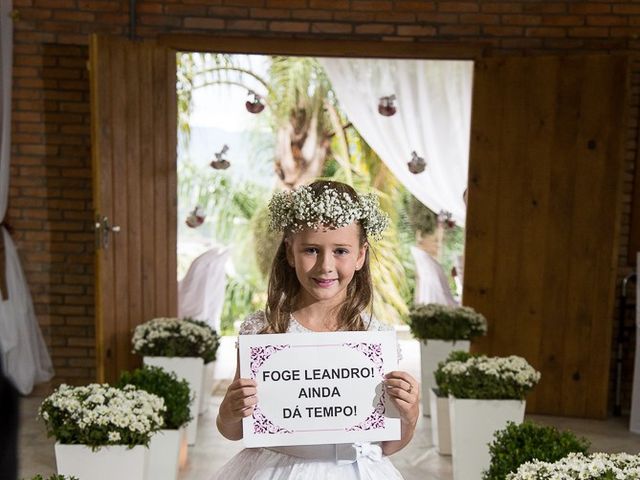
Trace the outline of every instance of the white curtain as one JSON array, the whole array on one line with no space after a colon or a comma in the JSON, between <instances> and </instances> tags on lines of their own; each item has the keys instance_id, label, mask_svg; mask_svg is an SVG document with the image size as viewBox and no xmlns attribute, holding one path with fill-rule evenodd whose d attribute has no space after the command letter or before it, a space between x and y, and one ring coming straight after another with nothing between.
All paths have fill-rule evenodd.
<instances>
[{"instance_id":1,"label":"white curtain","mask_svg":"<svg viewBox=\"0 0 640 480\"><path fill-rule=\"evenodd\" d=\"M464 225L466 208L462 200L467 181L473 65L470 61L319 58L320 62L326 71L342 108L353 125L403 185L420 201L436 213L444 210L452 213L453 219L460 225ZM380 97L396 95L397 112L392 116L386 117L377 112ZM427 161L426 171L414 175L408 170L407 162L411 160L413 150Z\"/></svg>"},{"instance_id":2,"label":"white curtain","mask_svg":"<svg viewBox=\"0 0 640 480\"><path fill-rule=\"evenodd\" d=\"M417 304L424 304L433 303L451 306L455 306L457 304L451 292L447 278L441 265L429 254L418 247L412 246L411 251L416 267L416 284L414 296L414 302Z\"/></svg>"},{"instance_id":3,"label":"white curtain","mask_svg":"<svg viewBox=\"0 0 640 480\"><path fill-rule=\"evenodd\" d=\"M13 27L10 15L12 8L12 0L1 0L0 5L0 183L0 234L4 238L7 290L4 294L5 299L0 298L0 351L5 374L22 394L27 394L32 391L34 384L49 380L53 375L53 368L34 311L32 301L19 261L18 255L9 233L2 224L6 215L8 199L10 154L11 93L13 44Z\"/></svg>"},{"instance_id":4,"label":"white curtain","mask_svg":"<svg viewBox=\"0 0 640 480\"><path fill-rule=\"evenodd\" d=\"M178 284L178 317L189 317L205 321L219 333L220 329L221 316L225 294L226 280L225 268L231 252L227 247L214 247L196 258L190 266L185 276Z\"/></svg>"}]
</instances>

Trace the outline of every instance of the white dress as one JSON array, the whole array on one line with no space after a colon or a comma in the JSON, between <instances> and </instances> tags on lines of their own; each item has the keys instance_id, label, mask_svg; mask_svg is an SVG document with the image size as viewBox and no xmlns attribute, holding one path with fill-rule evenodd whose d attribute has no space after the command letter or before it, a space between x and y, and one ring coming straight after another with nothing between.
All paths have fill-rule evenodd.
<instances>
[{"instance_id":1,"label":"white dress","mask_svg":"<svg viewBox=\"0 0 640 480\"><path fill-rule=\"evenodd\" d=\"M214 476L212 480L375 480L402 480L402 476L393 465L387 456L383 455L380 445L375 443L359 443L354 444L300 446L269 448L246 448L236 455ZM266 320L262 311L250 315L241 325L239 334L257 334L264 328ZM368 331L372 331L392 329L373 318L362 316ZM313 333L291 317L288 333Z\"/></svg>"}]
</instances>

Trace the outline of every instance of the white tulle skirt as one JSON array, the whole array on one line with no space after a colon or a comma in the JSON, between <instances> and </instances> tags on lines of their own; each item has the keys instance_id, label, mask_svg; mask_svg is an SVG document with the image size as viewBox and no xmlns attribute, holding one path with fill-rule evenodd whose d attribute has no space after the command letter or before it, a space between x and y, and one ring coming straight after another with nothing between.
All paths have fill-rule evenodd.
<instances>
[{"instance_id":1,"label":"white tulle skirt","mask_svg":"<svg viewBox=\"0 0 640 480\"><path fill-rule=\"evenodd\" d=\"M386 456L375 456L359 455L351 461L321 460L302 458L265 448L247 448L238 453L214 476L212 480L354 480L403 480L402 476Z\"/></svg>"}]
</instances>

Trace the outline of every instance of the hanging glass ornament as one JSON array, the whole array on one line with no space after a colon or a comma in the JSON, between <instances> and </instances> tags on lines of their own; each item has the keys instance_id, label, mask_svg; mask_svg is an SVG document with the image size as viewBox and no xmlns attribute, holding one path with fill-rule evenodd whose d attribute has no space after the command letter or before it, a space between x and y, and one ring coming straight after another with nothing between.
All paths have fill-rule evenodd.
<instances>
[{"instance_id":1,"label":"hanging glass ornament","mask_svg":"<svg viewBox=\"0 0 640 480\"><path fill-rule=\"evenodd\" d=\"M445 210L440 210L440 211L437 218L439 224L443 225L445 229L449 229L454 228L456 224L452 217L452 213Z\"/></svg>"},{"instance_id":2,"label":"hanging glass ornament","mask_svg":"<svg viewBox=\"0 0 640 480\"><path fill-rule=\"evenodd\" d=\"M248 94L250 98L245 102L245 106L248 111L253 114L257 114L263 111L265 107L265 105L260 95L250 90Z\"/></svg>"},{"instance_id":3,"label":"hanging glass ornament","mask_svg":"<svg viewBox=\"0 0 640 480\"><path fill-rule=\"evenodd\" d=\"M215 159L211 161L210 166L217 170L222 170L226 169L230 166L230 162L224 158L224 156L230 148L225 144L221 150L221 151L214 154Z\"/></svg>"},{"instance_id":4,"label":"hanging glass ornament","mask_svg":"<svg viewBox=\"0 0 640 480\"><path fill-rule=\"evenodd\" d=\"M193 211L191 211L187 218L185 222L190 228L196 228L202 225L206 217L204 210L200 206L196 206Z\"/></svg>"},{"instance_id":5,"label":"hanging glass ornament","mask_svg":"<svg viewBox=\"0 0 640 480\"><path fill-rule=\"evenodd\" d=\"M423 172L426 168L427 165L425 160L421 157L414 151L412 153L412 159L407 163L409 171L414 174L418 174Z\"/></svg>"},{"instance_id":6,"label":"hanging glass ornament","mask_svg":"<svg viewBox=\"0 0 640 480\"><path fill-rule=\"evenodd\" d=\"M381 97L379 103L378 107L378 111L381 115L386 116L391 116L395 114L397 110L394 102L396 98L395 94L393 95Z\"/></svg>"}]
</instances>

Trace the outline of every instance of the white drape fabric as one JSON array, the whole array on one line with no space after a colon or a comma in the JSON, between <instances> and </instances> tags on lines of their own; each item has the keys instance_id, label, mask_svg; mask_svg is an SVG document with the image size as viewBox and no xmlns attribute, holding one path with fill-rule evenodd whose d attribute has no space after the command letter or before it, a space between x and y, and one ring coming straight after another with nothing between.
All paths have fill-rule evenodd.
<instances>
[{"instance_id":1,"label":"white drape fabric","mask_svg":"<svg viewBox=\"0 0 640 480\"><path fill-rule=\"evenodd\" d=\"M473 67L470 61L318 58L330 80L340 105L353 125L401 183L419 200L434 212L450 211L458 225L464 225L466 208L462 200L467 183ZM397 112L392 116L386 117L377 112L380 97L396 95ZM426 171L413 175L406 166L414 151L428 162Z\"/></svg>"},{"instance_id":2,"label":"white drape fabric","mask_svg":"<svg viewBox=\"0 0 640 480\"><path fill-rule=\"evenodd\" d=\"M636 345L634 367L634 373L632 391L631 411L630 420L630 431L634 433L640 434L640 252L637 253L636 274Z\"/></svg>"},{"instance_id":3,"label":"white drape fabric","mask_svg":"<svg viewBox=\"0 0 640 480\"><path fill-rule=\"evenodd\" d=\"M15 247L7 230L1 225L6 215L8 199L10 155L11 91L13 48L13 27L10 15L12 8L12 0L1 0L0 5L0 183L0 235L4 237L8 300L0 300L0 351L5 374L11 380L18 391L23 394L29 394L35 384L49 380L53 375L52 364L37 321L28 287L26 283Z\"/></svg>"},{"instance_id":4,"label":"white drape fabric","mask_svg":"<svg viewBox=\"0 0 640 480\"><path fill-rule=\"evenodd\" d=\"M422 249L412 246L411 251L416 267L416 284L414 296L414 302L417 304L424 304L433 303L451 306L455 306L457 304L451 292L447 278L440 264L430 255Z\"/></svg>"},{"instance_id":5,"label":"white drape fabric","mask_svg":"<svg viewBox=\"0 0 640 480\"><path fill-rule=\"evenodd\" d=\"M178 284L178 316L183 317L189 317L205 321L218 332L220 331L221 316L225 293L226 282L225 267L230 255L230 249L223 247L214 247L195 258L185 276Z\"/></svg>"}]
</instances>

